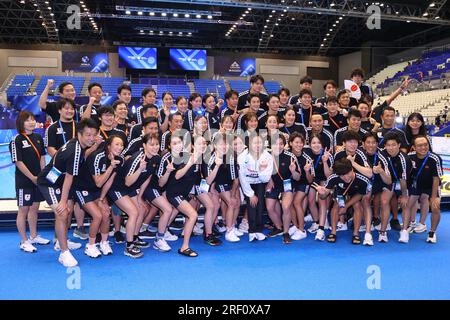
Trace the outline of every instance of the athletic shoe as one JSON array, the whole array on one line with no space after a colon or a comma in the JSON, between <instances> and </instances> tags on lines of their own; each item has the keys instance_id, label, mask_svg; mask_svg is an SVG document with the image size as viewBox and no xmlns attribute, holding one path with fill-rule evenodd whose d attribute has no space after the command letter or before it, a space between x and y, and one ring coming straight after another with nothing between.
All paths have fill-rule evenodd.
<instances>
[{"instance_id":1,"label":"athletic shoe","mask_svg":"<svg viewBox=\"0 0 450 320\"><path fill-rule=\"evenodd\" d=\"M315 233L317 232L319 228L319 224L318 224L315 222L314 221L308 230L309 233Z\"/></svg>"},{"instance_id":2,"label":"athletic shoe","mask_svg":"<svg viewBox=\"0 0 450 320\"><path fill-rule=\"evenodd\" d=\"M289 237L289 233L283 233L283 243L286 244L291 244L292 242L292 240L290 236Z\"/></svg>"},{"instance_id":3,"label":"athletic shoe","mask_svg":"<svg viewBox=\"0 0 450 320\"><path fill-rule=\"evenodd\" d=\"M296 230L298 231L293 232L295 233L291 235L291 239L294 240L301 240L307 238L307 233L306 231L302 231L298 229Z\"/></svg>"},{"instance_id":4,"label":"athletic shoe","mask_svg":"<svg viewBox=\"0 0 450 320\"><path fill-rule=\"evenodd\" d=\"M123 225L121 225L120 228L120 232L124 234L126 234L126 227Z\"/></svg>"},{"instance_id":5,"label":"athletic shoe","mask_svg":"<svg viewBox=\"0 0 450 320\"><path fill-rule=\"evenodd\" d=\"M223 243L222 242L222 241L212 234L210 234L204 238L204 242L212 246L217 246Z\"/></svg>"},{"instance_id":6,"label":"athletic shoe","mask_svg":"<svg viewBox=\"0 0 450 320\"><path fill-rule=\"evenodd\" d=\"M373 238L371 234L369 233L365 233L363 244L364 245L368 246L372 246L374 245L373 240Z\"/></svg>"},{"instance_id":7,"label":"athletic shoe","mask_svg":"<svg viewBox=\"0 0 450 320\"><path fill-rule=\"evenodd\" d=\"M298 230L300 230L294 225L293 225L289 228L289 232L288 230L290 236L291 236Z\"/></svg>"},{"instance_id":8,"label":"athletic shoe","mask_svg":"<svg viewBox=\"0 0 450 320\"><path fill-rule=\"evenodd\" d=\"M406 230L402 230L400 231L400 235L399 242L402 243L408 243L409 241L409 232Z\"/></svg>"},{"instance_id":9,"label":"athletic shoe","mask_svg":"<svg viewBox=\"0 0 450 320\"><path fill-rule=\"evenodd\" d=\"M376 229L379 230L380 227L381 229L381 219L377 217L373 217L372 220L372 226ZM378 229L376 228L378 227Z\"/></svg>"},{"instance_id":10,"label":"athletic shoe","mask_svg":"<svg viewBox=\"0 0 450 320\"><path fill-rule=\"evenodd\" d=\"M366 232L366 225L361 225L360 229L359 230L360 233ZM374 227L372 224L370 230L373 231L374 231Z\"/></svg>"},{"instance_id":11,"label":"athletic shoe","mask_svg":"<svg viewBox=\"0 0 450 320\"><path fill-rule=\"evenodd\" d=\"M255 240L257 240L257 238L256 233L249 233L249 242L251 242Z\"/></svg>"},{"instance_id":12,"label":"athletic shoe","mask_svg":"<svg viewBox=\"0 0 450 320\"><path fill-rule=\"evenodd\" d=\"M87 240L89 237L89 235L84 226L80 227L76 227L73 231L73 237L78 238L82 240Z\"/></svg>"},{"instance_id":13,"label":"athletic shoe","mask_svg":"<svg viewBox=\"0 0 450 320\"><path fill-rule=\"evenodd\" d=\"M37 252L37 248L33 246L29 239L28 241L21 242L19 248L24 251L30 253L32 253Z\"/></svg>"},{"instance_id":14,"label":"athletic shoe","mask_svg":"<svg viewBox=\"0 0 450 320\"><path fill-rule=\"evenodd\" d=\"M313 222L312 214L311 216L310 214L304 217L304 221L305 223L309 222Z\"/></svg>"},{"instance_id":15,"label":"athletic shoe","mask_svg":"<svg viewBox=\"0 0 450 320\"><path fill-rule=\"evenodd\" d=\"M231 231L227 231L225 235L225 240L229 241L230 242L239 242L240 240L240 238L232 231L234 230L229 230Z\"/></svg>"},{"instance_id":16,"label":"athletic shoe","mask_svg":"<svg viewBox=\"0 0 450 320\"><path fill-rule=\"evenodd\" d=\"M409 234L414 233L414 231L417 225L418 224L414 221L415 222L411 222L408 227L407 230Z\"/></svg>"},{"instance_id":17,"label":"athletic shoe","mask_svg":"<svg viewBox=\"0 0 450 320\"><path fill-rule=\"evenodd\" d=\"M134 244L140 248L146 248L150 247L150 243L147 242L143 240L138 237L137 237L135 241L134 239Z\"/></svg>"},{"instance_id":18,"label":"athletic shoe","mask_svg":"<svg viewBox=\"0 0 450 320\"><path fill-rule=\"evenodd\" d=\"M152 232L148 230L145 230L139 233L139 237L143 239L154 239L156 237L156 233Z\"/></svg>"},{"instance_id":19,"label":"athletic shoe","mask_svg":"<svg viewBox=\"0 0 450 320\"><path fill-rule=\"evenodd\" d=\"M343 231L347 231L348 229L347 223L343 223L339 221L337 224L337 232Z\"/></svg>"},{"instance_id":20,"label":"athletic shoe","mask_svg":"<svg viewBox=\"0 0 450 320\"><path fill-rule=\"evenodd\" d=\"M109 241L101 241L100 244L100 250L103 255L109 255L113 254L113 252L111 247Z\"/></svg>"},{"instance_id":21,"label":"athletic shoe","mask_svg":"<svg viewBox=\"0 0 450 320\"><path fill-rule=\"evenodd\" d=\"M401 229L401 225L398 219L391 219L390 221L390 225L393 230L395 230L400 231Z\"/></svg>"},{"instance_id":22,"label":"athletic shoe","mask_svg":"<svg viewBox=\"0 0 450 320\"><path fill-rule=\"evenodd\" d=\"M414 228L414 233L422 233L427 231L427 227L426 225L419 222L418 224L417 222L415 229Z\"/></svg>"},{"instance_id":23,"label":"athletic shoe","mask_svg":"<svg viewBox=\"0 0 450 320\"><path fill-rule=\"evenodd\" d=\"M143 252L140 249L140 248L133 244L129 247L126 246L124 251L124 255L128 256L132 258L139 258L143 256Z\"/></svg>"},{"instance_id":24,"label":"athletic shoe","mask_svg":"<svg viewBox=\"0 0 450 320\"><path fill-rule=\"evenodd\" d=\"M48 245L50 242L50 240L43 238L39 235L38 235L34 238L30 238L29 240L31 244L46 245Z\"/></svg>"},{"instance_id":25,"label":"athletic shoe","mask_svg":"<svg viewBox=\"0 0 450 320\"><path fill-rule=\"evenodd\" d=\"M203 230L201 226L200 227L198 221L194 226L193 230L193 234L196 235L201 235L203 234Z\"/></svg>"},{"instance_id":26,"label":"athletic shoe","mask_svg":"<svg viewBox=\"0 0 450 320\"><path fill-rule=\"evenodd\" d=\"M71 250L75 250L80 249L82 245L79 243L73 242L69 240L67 241L68 249ZM55 243L54 246L54 250L59 251L61 250L58 239Z\"/></svg>"},{"instance_id":27,"label":"athletic shoe","mask_svg":"<svg viewBox=\"0 0 450 320\"><path fill-rule=\"evenodd\" d=\"M326 230L331 230L332 229L329 223L328 219L327 218L324 226L325 231Z\"/></svg>"},{"instance_id":28,"label":"athletic shoe","mask_svg":"<svg viewBox=\"0 0 450 320\"><path fill-rule=\"evenodd\" d=\"M60 253L58 260L64 267L68 268L77 266L78 264L77 260L74 258L69 249L65 251Z\"/></svg>"},{"instance_id":29,"label":"athletic shoe","mask_svg":"<svg viewBox=\"0 0 450 320\"><path fill-rule=\"evenodd\" d=\"M183 222L177 221L176 220L174 221L170 224L169 229L174 230L179 230L183 229L184 225L184 220Z\"/></svg>"},{"instance_id":30,"label":"athletic shoe","mask_svg":"<svg viewBox=\"0 0 450 320\"><path fill-rule=\"evenodd\" d=\"M157 233L157 226L149 225L147 229L149 231L153 233Z\"/></svg>"},{"instance_id":31,"label":"athletic shoe","mask_svg":"<svg viewBox=\"0 0 450 320\"><path fill-rule=\"evenodd\" d=\"M266 236L262 233L259 232L255 233L255 234L258 241L262 241L266 239Z\"/></svg>"},{"instance_id":32,"label":"athletic shoe","mask_svg":"<svg viewBox=\"0 0 450 320\"><path fill-rule=\"evenodd\" d=\"M84 252L86 255L92 258L97 258L101 256L102 255L101 253L95 244L94 245L86 244Z\"/></svg>"},{"instance_id":33,"label":"athletic shoe","mask_svg":"<svg viewBox=\"0 0 450 320\"><path fill-rule=\"evenodd\" d=\"M167 230L164 235L164 239L167 241L176 241L178 240L178 236L174 234L173 234L168 230Z\"/></svg>"},{"instance_id":34,"label":"athletic shoe","mask_svg":"<svg viewBox=\"0 0 450 320\"><path fill-rule=\"evenodd\" d=\"M283 234L283 230L281 230L275 227L276 228L274 228L269 232L268 237L273 238L271 237L281 236Z\"/></svg>"},{"instance_id":35,"label":"athletic shoe","mask_svg":"<svg viewBox=\"0 0 450 320\"><path fill-rule=\"evenodd\" d=\"M374 228L375 230L380 231L381 229L381 225L382 227L381 221L380 223L374 226ZM388 223L386 229L386 231L388 231L392 230L390 223Z\"/></svg>"},{"instance_id":36,"label":"athletic shoe","mask_svg":"<svg viewBox=\"0 0 450 320\"><path fill-rule=\"evenodd\" d=\"M429 243L435 244L437 243L437 239L435 231L431 237L429 232L426 242Z\"/></svg>"},{"instance_id":37,"label":"athletic shoe","mask_svg":"<svg viewBox=\"0 0 450 320\"><path fill-rule=\"evenodd\" d=\"M238 227L239 230L244 233L248 233L249 227L248 220L244 219L242 219L242 220Z\"/></svg>"},{"instance_id":38,"label":"athletic shoe","mask_svg":"<svg viewBox=\"0 0 450 320\"><path fill-rule=\"evenodd\" d=\"M382 233L381 231L379 234L378 242L385 243L389 242L388 241L388 237L386 232Z\"/></svg>"},{"instance_id":39,"label":"athletic shoe","mask_svg":"<svg viewBox=\"0 0 450 320\"><path fill-rule=\"evenodd\" d=\"M218 232L223 233L225 233L227 230L225 226L221 220L216 224L215 225L216 227Z\"/></svg>"},{"instance_id":40,"label":"athletic shoe","mask_svg":"<svg viewBox=\"0 0 450 320\"><path fill-rule=\"evenodd\" d=\"M114 234L115 243L118 244L124 243L125 241L125 239L122 233L118 231L117 230Z\"/></svg>"},{"instance_id":41,"label":"athletic shoe","mask_svg":"<svg viewBox=\"0 0 450 320\"><path fill-rule=\"evenodd\" d=\"M237 236L239 237L244 235L244 232L241 231L235 227L233 227L233 231L236 235Z\"/></svg>"},{"instance_id":42,"label":"athletic shoe","mask_svg":"<svg viewBox=\"0 0 450 320\"><path fill-rule=\"evenodd\" d=\"M167 252L171 250L171 247L167 244L166 240L163 239L165 238L161 238L154 241L153 246L153 248L161 252Z\"/></svg>"},{"instance_id":43,"label":"athletic shoe","mask_svg":"<svg viewBox=\"0 0 450 320\"><path fill-rule=\"evenodd\" d=\"M325 234L324 230L320 229L318 229L316 233L315 240L321 241L325 241Z\"/></svg>"}]
</instances>

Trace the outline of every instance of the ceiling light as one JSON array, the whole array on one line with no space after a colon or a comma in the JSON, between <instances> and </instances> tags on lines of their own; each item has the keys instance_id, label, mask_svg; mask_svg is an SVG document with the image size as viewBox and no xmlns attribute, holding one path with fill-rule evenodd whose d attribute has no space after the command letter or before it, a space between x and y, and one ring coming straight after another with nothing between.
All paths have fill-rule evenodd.
<instances>
[{"instance_id":1,"label":"ceiling light","mask_svg":"<svg viewBox=\"0 0 450 320\"><path fill-rule=\"evenodd\" d=\"M201 18L201 16L202 15L198 14L197 13L196 18Z\"/></svg>"},{"instance_id":2,"label":"ceiling light","mask_svg":"<svg viewBox=\"0 0 450 320\"><path fill-rule=\"evenodd\" d=\"M208 15L207 17L208 19L212 19L213 18L212 15Z\"/></svg>"},{"instance_id":3,"label":"ceiling light","mask_svg":"<svg viewBox=\"0 0 450 320\"><path fill-rule=\"evenodd\" d=\"M191 16L189 14L185 14L184 16L185 18L189 18Z\"/></svg>"},{"instance_id":4,"label":"ceiling light","mask_svg":"<svg viewBox=\"0 0 450 320\"><path fill-rule=\"evenodd\" d=\"M173 17L178 17L178 15L179 14L175 13L174 12Z\"/></svg>"},{"instance_id":5,"label":"ceiling light","mask_svg":"<svg viewBox=\"0 0 450 320\"><path fill-rule=\"evenodd\" d=\"M142 15L144 13L140 11L137 12L138 15Z\"/></svg>"},{"instance_id":6,"label":"ceiling light","mask_svg":"<svg viewBox=\"0 0 450 320\"><path fill-rule=\"evenodd\" d=\"M131 13L128 9L125 13L128 15L132 14Z\"/></svg>"},{"instance_id":7,"label":"ceiling light","mask_svg":"<svg viewBox=\"0 0 450 320\"><path fill-rule=\"evenodd\" d=\"M166 17L167 15L168 14L164 12L160 14L162 15L160 16Z\"/></svg>"}]
</instances>

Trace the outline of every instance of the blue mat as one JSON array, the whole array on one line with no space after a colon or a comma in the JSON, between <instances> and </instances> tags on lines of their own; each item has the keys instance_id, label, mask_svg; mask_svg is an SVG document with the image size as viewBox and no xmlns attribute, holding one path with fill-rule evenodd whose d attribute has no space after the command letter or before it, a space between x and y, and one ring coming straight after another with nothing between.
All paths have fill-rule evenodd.
<instances>
[{"instance_id":1,"label":"blue mat","mask_svg":"<svg viewBox=\"0 0 450 320\"><path fill-rule=\"evenodd\" d=\"M310 233L307 239L284 246L279 237L256 243L249 243L246 236L237 244L225 243L219 247L213 247L203 244L201 237L193 237L192 248L199 252L199 257L194 259L180 256L176 252L182 242L170 243L173 249L170 253L160 253L152 249L144 249L144 258L133 260L123 255L123 245L113 245L114 255L93 260L84 255L82 249L74 251L80 267L71 274L57 262L58 255L50 245L41 247L36 254L25 254L18 249L19 238L15 230L0 230L2 244L0 248L0 299L308 299L450 299L450 278L447 274L450 263L450 215L444 214L439 228L437 245L432 245L425 243L426 233L412 235L408 245L398 243L398 232L389 232L390 243L384 244L375 243L374 247L355 246L350 244L351 232L339 232L337 244L316 242ZM42 235L52 238L53 230L41 230Z\"/></svg>"}]
</instances>

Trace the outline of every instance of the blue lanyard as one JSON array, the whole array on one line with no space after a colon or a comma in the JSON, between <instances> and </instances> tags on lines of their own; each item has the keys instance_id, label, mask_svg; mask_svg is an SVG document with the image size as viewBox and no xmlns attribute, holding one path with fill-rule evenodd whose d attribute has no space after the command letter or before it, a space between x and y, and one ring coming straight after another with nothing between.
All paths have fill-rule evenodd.
<instances>
[{"instance_id":1,"label":"blue lanyard","mask_svg":"<svg viewBox=\"0 0 450 320\"><path fill-rule=\"evenodd\" d=\"M388 158L394 174L394 176L397 182L399 180L394 167L390 157Z\"/></svg>"},{"instance_id":2,"label":"blue lanyard","mask_svg":"<svg viewBox=\"0 0 450 320\"><path fill-rule=\"evenodd\" d=\"M305 124L304 121L304 115L303 108L300 106L301 113L302 123Z\"/></svg>"},{"instance_id":3,"label":"blue lanyard","mask_svg":"<svg viewBox=\"0 0 450 320\"><path fill-rule=\"evenodd\" d=\"M321 151L314 166L315 171L316 170L322 156L324 151L324 149L321 149Z\"/></svg>"},{"instance_id":4,"label":"blue lanyard","mask_svg":"<svg viewBox=\"0 0 450 320\"><path fill-rule=\"evenodd\" d=\"M59 129L60 128L62 132L62 135L63 139L65 145L66 143L66 139L64 129L63 129L61 121L60 120L58 121L59 125Z\"/></svg>"},{"instance_id":5,"label":"blue lanyard","mask_svg":"<svg viewBox=\"0 0 450 320\"><path fill-rule=\"evenodd\" d=\"M415 180L417 180L419 176L423 170L424 167L427 162L430 155L430 152L428 152L426 157L421 166L416 176Z\"/></svg>"},{"instance_id":6,"label":"blue lanyard","mask_svg":"<svg viewBox=\"0 0 450 320\"><path fill-rule=\"evenodd\" d=\"M291 134L287 127L285 126L284 128L288 135L289 134L290 135Z\"/></svg>"}]
</instances>

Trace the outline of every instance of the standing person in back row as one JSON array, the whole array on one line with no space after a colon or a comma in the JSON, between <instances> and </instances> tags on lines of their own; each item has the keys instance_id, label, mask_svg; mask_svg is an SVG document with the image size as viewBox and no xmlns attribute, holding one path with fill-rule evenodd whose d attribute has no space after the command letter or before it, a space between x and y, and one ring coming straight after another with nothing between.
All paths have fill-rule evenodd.
<instances>
[{"instance_id":1,"label":"standing person in back row","mask_svg":"<svg viewBox=\"0 0 450 320\"><path fill-rule=\"evenodd\" d=\"M368 96L372 97L373 100L375 97L374 93L370 85L364 83L364 70L361 68L357 68L353 70L352 71L350 75L351 80L356 83L359 87L362 95Z\"/></svg>"},{"instance_id":2,"label":"standing person in back row","mask_svg":"<svg viewBox=\"0 0 450 320\"><path fill-rule=\"evenodd\" d=\"M39 100L38 104L41 110L51 117L52 122L58 121L60 116L59 111L58 105L58 101L48 102L47 100L49 92L54 83L54 79L48 79L47 84L42 93ZM76 94L75 88L71 82L62 82L58 87L58 92L61 97L66 99L75 100ZM76 107L76 112L74 118L77 123L79 119L78 111Z\"/></svg>"},{"instance_id":3,"label":"standing person in back row","mask_svg":"<svg viewBox=\"0 0 450 320\"><path fill-rule=\"evenodd\" d=\"M260 108L267 110L268 95L262 91L265 79L260 75L255 75L250 78L250 89L239 93L238 106L238 111L247 108L249 105L248 100L248 96L251 94L259 96L260 100Z\"/></svg>"},{"instance_id":4,"label":"standing person in back row","mask_svg":"<svg viewBox=\"0 0 450 320\"><path fill-rule=\"evenodd\" d=\"M288 104L293 106L299 104L300 102L301 96L301 92L305 90L313 91L312 90L313 79L309 76L307 75L303 77L300 80L299 94L290 97ZM317 99L311 96L313 102Z\"/></svg>"}]
</instances>

